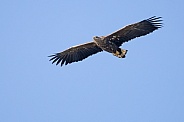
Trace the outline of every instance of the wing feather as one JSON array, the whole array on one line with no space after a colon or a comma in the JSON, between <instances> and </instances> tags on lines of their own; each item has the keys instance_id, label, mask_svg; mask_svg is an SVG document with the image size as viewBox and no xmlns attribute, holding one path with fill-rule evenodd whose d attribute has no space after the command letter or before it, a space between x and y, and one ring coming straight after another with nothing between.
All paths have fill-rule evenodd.
<instances>
[{"instance_id":1,"label":"wing feather","mask_svg":"<svg viewBox=\"0 0 184 122\"><path fill-rule=\"evenodd\" d=\"M92 42L88 42L90 43L87 43L75 46L68 49L62 52L54 54L55 55L48 56L52 58L48 61L52 61L52 63L56 63L57 66L60 62L62 67L63 63L64 64L66 65L71 63L81 61L89 56L90 56L97 53L102 51L102 49L95 44L97 43Z\"/></svg>"},{"instance_id":2,"label":"wing feather","mask_svg":"<svg viewBox=\"0 0 184 122\"><path fill-rule=\"evenodd\" d=\"M139 22L137 23L126 26L119 30L105 37L105 38L110 40L116 44L117 46L121 46L122 44L122 43L130 41L130 40L135 38L138 37L146 35L162 27L161 18L162 17L158 17L154 16L150 18Z\"/></svg>"}]
</instances>

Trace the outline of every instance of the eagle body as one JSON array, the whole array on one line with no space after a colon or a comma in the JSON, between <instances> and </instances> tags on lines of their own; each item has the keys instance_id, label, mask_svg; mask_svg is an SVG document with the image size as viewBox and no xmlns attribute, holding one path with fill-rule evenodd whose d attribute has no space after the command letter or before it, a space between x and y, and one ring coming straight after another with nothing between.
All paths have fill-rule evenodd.
<instances>
[{"instance_id":1,"label":"eagle body","mask_svg":"<svg viewBox=\"0 0 184 122\"><path fill-rule=\"evenodd\" d=\"M113 42L111 41L115 38L108 39L110 38L106 38L103 36L100 37L96 36L94 37L93 38L94 41L97 45L98 46L103 50L113 54L113 55L118 57L121 58L125 58L125 54L127 53L127 50L122 50L124 49L118 48L120 47Z\"/></svg>"},{"instance_id":2,"label":"eagle body","mask_svg":"<svg viewBox=\"0 0 184 122\"><path fill-rule=\"evenodd\" d=\"M52 63L56 63L56 65L60 64L61 66L64 64L66 65L71 63L81 61L86 58L90 56L99 52L105 51L111 53L119 58L125 58L127 51L128 50L122 49L120 47L121 45L137 37L143 36L148 34L162 27L162 25L160 17L153 16L153 17L141 21L133 24L128 25L113 33L106 36L97 36L93 37L93 41L84 44L78 45L68 48L68 49L58 53L54 54L48 57L51 57L50 61L52 61Z\"/></svg>"},{"instance_id":3,"label":"eagle body","mask_svg":"<svg viewBox=\"0 0 184 122\"><path fill-rule=\"evenodd\" d=\"M98 45L96 46L99 46L101 49L110 53L114 53L118 48L118 46L114 43L111 41L107 39L102 36L103 37L94 36L96 37L93 37L94 42Z\"/></svg>"}]
</instances>

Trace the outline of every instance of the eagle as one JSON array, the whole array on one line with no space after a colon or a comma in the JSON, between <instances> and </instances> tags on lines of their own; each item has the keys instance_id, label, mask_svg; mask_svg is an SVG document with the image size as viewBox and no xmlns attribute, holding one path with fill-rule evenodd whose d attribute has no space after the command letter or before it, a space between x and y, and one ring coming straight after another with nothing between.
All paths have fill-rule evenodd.
<instances>
[{"instance_id":1,"label":"eagle","mask_svg":"<svg viewBox=\"0 0 184 122\"><path fill-rule=\"evenodd\" d=\"M60 64L61 66L73 63L74 62L82 61L84 59L90 56L99 52L105 51L111 53L115 56L119 58L125 58L126 55L128 50L124 49L121 49L120 46L126 42L127 42L137 37L143 36L148 34L162 27L162 22L161 24L162 19L161 18L163 17L158 17L154 16L152 17L133 24L128 25L106 36L94 36L92 42L90 42L78 45L71 47L63 51L49 56L52 63L56 63L56 65Z\"/></svg>"}]
</instances>

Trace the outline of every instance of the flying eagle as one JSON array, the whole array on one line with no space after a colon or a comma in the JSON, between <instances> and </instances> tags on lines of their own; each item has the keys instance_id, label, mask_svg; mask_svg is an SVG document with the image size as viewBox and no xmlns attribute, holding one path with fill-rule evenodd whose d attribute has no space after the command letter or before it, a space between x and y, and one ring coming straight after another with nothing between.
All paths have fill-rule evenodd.
<instances>
[{"instance_id":1,"label":"flying eagle","mask_svg":"<svg viewBox=\"0 0 184 122\"><path fill-rule=\"evenodd\" d=\"M49 60L53 62L51 63L56 63L56 65L60 64L61 66L64 64L66 65L71 63L81 61L86 58L90 56L99 52L106 51L113 54L113 55L118 57L119 58L125 58L125 56L128 50L123 49L119 48L122 44L129 41L134 38L146 35L162 27L161 18L162 17L158 17L154 16L152 17L144 20L137 23L128 25L117 31L109 35L105 36L94 36L92 42L90 42L83 44L74 46L64 51L48 56L52 58Z\"/></svg>"}]
</instances>

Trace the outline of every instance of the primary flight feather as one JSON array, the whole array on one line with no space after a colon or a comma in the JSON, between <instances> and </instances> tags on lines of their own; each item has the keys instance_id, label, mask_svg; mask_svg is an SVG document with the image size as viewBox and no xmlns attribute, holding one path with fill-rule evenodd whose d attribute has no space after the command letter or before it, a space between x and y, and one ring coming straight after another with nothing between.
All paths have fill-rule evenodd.
<instances>
[{"instance_id":1,"label":"primary flight feather","mask_svg":"<svg viewBox=\"0 0 184 122\"><path fill-rule=\"evenodd\" d=\"M87 57L102 51L106 51L113 54L113 55L118 57L121 58L125 58L125 56L127 52L128 51L120 48L119 48L122 44L129 41L134 38L146 35L162 27L161 18L162 17L158 17L154 16L150 18L139 22L137 23L128 25L113 33L106 36L105 36L98 37L98 36L93 37L93 40L94 41L83 44L74 46L66 50L49 56L50 57L52 58L49 60L53 62L51 63L56 63L56 65L60 64L61 66L64 64L66 65L71 63L81 61Z\"/></svg>"}]
</instances>

